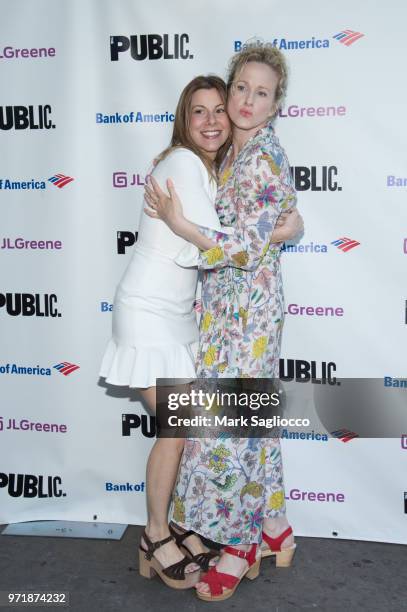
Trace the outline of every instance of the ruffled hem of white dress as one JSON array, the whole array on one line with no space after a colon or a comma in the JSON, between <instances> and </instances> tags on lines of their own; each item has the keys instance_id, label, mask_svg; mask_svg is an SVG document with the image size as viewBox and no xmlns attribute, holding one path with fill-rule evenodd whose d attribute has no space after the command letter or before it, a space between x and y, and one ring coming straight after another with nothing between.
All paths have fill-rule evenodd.
<instances>
[{"instance_id":1,"label":"ruffled hem of white dress","mask_svg":"<svg viewBox=\"0 0 407 612\"><path fill-rule=\"evenodd\" d=\"M175 379L182 379L186 382L196 378L194 349L196 343L184 345L179 344L146 345L135 348L118 344L111 337L105 351L100 371L99 376L106 379L107 383L119 386L127 386L135 388L144 388L156 386L156 378Z\"/></svg>"}]
</instances>

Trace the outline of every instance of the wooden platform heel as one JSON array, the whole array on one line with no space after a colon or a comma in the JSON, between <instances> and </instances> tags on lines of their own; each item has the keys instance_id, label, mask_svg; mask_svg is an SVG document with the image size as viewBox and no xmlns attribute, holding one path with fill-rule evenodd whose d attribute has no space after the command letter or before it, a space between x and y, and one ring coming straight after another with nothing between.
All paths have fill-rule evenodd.
<instances>
[{"instance_id":1,"label":"wooden platform heel","mask_svg":"<svg viewBox=\"0 0 407 612\"><path fill-rule=\"evenodd\" d=\"M276 538L273 538L269 536L263 531L262 535L263 541L267 545L262 548L262 559L271 556L276 556L276 567L290 567L296 548L296 544L293 544L290 548L281 549L281 544L287 537L293 533L291 526L290 526Z\"/></svg>"},{"instance_id":2,"label":"wooden platform heel","mask_svg":"<svg viewBox=\"0 0 407 612\"><path fill-rule=\"evenodd\" d=\"M148 579L152 578L157 574L166 585L174 589L186 589L191 588L200 580L200 572L199 570L185 574L185 569L192 561L186 557L168 567L164 568L158 560L153 555L157 549L173 540L172 535L160 541L154 542L150 540L144 531L142 536L147 546L147 551L140 545L139 550L139 571L140 575Z\"/></svg>"}]
</instances>

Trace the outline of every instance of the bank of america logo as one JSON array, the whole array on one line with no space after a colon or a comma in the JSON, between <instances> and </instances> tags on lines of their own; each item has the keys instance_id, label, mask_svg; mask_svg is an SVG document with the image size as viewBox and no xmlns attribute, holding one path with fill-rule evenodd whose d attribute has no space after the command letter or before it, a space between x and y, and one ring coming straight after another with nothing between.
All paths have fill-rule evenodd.
<instances>
[{"instance_id":1,"label":"bank of america logo","mask_svg":"<svg viewBox=\"0 0 407 612\"><path fill-rule=\"evenodd\" d=\"M333 437L334 436L339 439L344 443L348 442L353 439L359 437L359 435L358 434L347 429L343 428L343 429L336 430L330 433Z\"/></svg>"},{"instance_id":2,"label":"bank of america logo","mask_svg":"<svg viewBox=\"0 0 407 612\"><path fill-rule=\"evenodd\" d=\"M79 366L72 363L66 362L62 362L53 366L56 369L62 374L66 376L67 376L76 370L79 369Z\"/></svg>"},{"instance_id":3,"label":"bank of america logo","mask_svg":"<svg viewBox=\"0 0 407 612\"><path fill-rule=\"evenodd\" d=\"M365 35L362 33L346 29L333 36L334 39L338 40L338 42L347 46L351 45Z\"/></svg>"},{"instance_id":4,"label":"bank of america logo","mask_svg":"<svg viewBox=\"0 0 407 612\"><path fill-rule=\"evenodd\" d=\"M65 187L68 184L74 180L74 178L58 173L60 174L56 174L48 179L49 182L53 183L56 187L61 188Z\"/></svg>"},{"instance_id":5,"label":"bank of america logo","mask_svg":"<svg viewBox=\"0 0 407 612\"><path fill-rule=\"evenodd\" d=\"M341 238L334 240L334 241L330 243L335 246L344 252L346 252L360 245L360 242L357 241L346 237L341 237Z\"/></svg>"}]
</instances>

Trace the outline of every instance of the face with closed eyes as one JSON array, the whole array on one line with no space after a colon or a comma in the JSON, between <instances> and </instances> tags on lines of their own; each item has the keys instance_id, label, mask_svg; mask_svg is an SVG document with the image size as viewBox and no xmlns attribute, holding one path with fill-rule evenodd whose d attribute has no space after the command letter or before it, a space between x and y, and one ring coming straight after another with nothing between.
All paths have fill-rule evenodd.
<instances>
[{"instance_id":1,"label":"face with closed eyes","mask_svg":"<svg viewBox=\"0 0 407 612\"><path fill-rule=\"evenodd\" d=\"M241 130L254 133L267 124L271 117L275 114L276 108L275 98L279 80L277 73L269 66L263 63L253 61L246 63L235 77L230 89L227 106L229 116L234 126Z\"/></svg>"},{"instance_id":2,"label":"face with closed eyes","mask_svg":"<svg viewBox=\"0 0 407 612\"><path fill-rule=\"evenodd\" d=\"M214 160L219 149L226 141L230 133L230 124L228 116L226 112L225 105L218 91L214 88L212 89L200 89L193 93L191 98L189 131L191 138L197 147L208 157Z\"/></svg>"}]
</instances>

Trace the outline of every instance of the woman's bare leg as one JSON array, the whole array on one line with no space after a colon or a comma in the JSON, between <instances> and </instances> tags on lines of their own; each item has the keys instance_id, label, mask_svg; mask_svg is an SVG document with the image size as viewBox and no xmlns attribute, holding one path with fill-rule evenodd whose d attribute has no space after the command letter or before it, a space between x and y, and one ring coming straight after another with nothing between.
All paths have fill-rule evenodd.
<instances>
[{"instance_id":1,"label":"woman's bare leg","mask_svg":"<svg viewBox=\"0 0 407 612\"><path fill-rule=\"evenodd\" d=\"M170 535L168 524L168 509L178 470L181 457L184 447L184 438L158 438L155 443L148 458L146 479L147 487L147 503L148 521L146 527L146 533L153 542L164 539ZM183 555L173 541L156 550L154 554L165 568L183 559ZM140 389L140 394L151 411L155 414L156 410L156 387L151 387L147 389ZM187 566L186 571L193 571L199 568L193 563Z\"/></svg>"}]
</instances>

